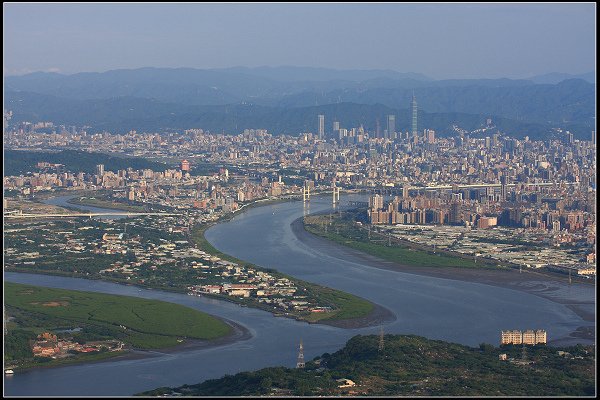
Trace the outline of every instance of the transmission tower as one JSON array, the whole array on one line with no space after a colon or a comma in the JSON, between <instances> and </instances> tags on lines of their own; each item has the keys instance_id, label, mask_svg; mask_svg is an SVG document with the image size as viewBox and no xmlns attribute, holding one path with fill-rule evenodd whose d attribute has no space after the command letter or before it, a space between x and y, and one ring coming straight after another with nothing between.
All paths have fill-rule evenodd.
<instances>
[{"instance_id":1,"label":"transmission tower","mask_svg":"<svg viewBox=\"0 0 600 400\"><path fill-rule=\"evenodd\" d=\"M379 352L383 351L384 345L384 334L383 327L381 327L380 332L379 342L378 349Z\"/></svg>"},{"instance_id":2,"label":"transmission tower","mask_svg":"<svg viewBox=\"0 0 600 400\"><path fill-rule=\"evenodd\" d=\"M302 341L301 339L299 347L299 351L297 363L296 368L304 368L305 366L303 350L303 346Z\"/></svg>"}]
</instances>

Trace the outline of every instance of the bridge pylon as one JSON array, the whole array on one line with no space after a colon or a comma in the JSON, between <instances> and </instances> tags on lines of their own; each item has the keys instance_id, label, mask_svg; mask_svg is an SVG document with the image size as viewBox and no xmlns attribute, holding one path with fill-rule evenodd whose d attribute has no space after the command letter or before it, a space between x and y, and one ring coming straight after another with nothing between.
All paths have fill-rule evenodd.
<instances>
[{"instance_id":1,"label":"bridge pylon","mask_svg":"<svg viewBox=\"0 0 600 400\"><path fill-rule=\"evenodd\" d=\"M303 187L303 201L306 202L310 201L310 186L307 185L309 184L305 182L304 186Z\"/></svg>"}]
</instances>

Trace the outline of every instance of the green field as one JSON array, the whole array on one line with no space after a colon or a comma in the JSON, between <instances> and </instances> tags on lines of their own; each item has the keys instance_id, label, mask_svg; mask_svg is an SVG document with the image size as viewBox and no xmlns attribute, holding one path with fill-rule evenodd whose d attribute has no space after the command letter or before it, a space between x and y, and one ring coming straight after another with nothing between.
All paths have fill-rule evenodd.
<instances>
[{"instance_id":1,"label":"green field","mask_svg":"<svg viewBox=\"0 0 600 400\"><path fill-rule=\"evenodd\" d=\"M332 312L322 313L311 313L303 318L311 322L324 321L345 320L359 318L366 316L373 310L374 306L373 304L361 298L348 293L317 285L302 281L302 283L313 296L323 303L332 305L336 310Z\"/></svg>"},{"instance_id":2,"label":"green field","mask_svg":"<svg viewBox=\"0 0 600 400\"><path fill-rule=\"evenodd\" d=\"M90 206L118 210L134 212L144 212L147 210L141 206L133 205L107 200L97 198L81 197L76 197L69 200L67 203L82 206Z\"/></svg>"},{"instance_id":3,"label":"green field","mask_svg":"<svg viewBox=\"0 0 600 400\"><path fill-rule=\"evenodd\" d=\"M110 295L86 292L38 287L5 282L4 292L8 315L14 315L19 329L28 329L37 333L49 329L63 327L84 327L83 334L94 339L105 338L117 339L136 348L147 349L168 347L177 345L182 338L211 340L226 335L232 330L227 324L209 315L177 304L117 295Z\"/></svg>"},{"instance_id":4,"label":"green field","mask_svg":"<svg viewBox=\"0 0 600 400\"><path fill-rule=\"evenodd\" d=\"M335 242L375 256L390 261L396 262L402 265L425 267L452 267L497 269L502 267L482 261L476 262L469 258L444 254L439 251L435 254L431 251L427 251L407 245L400 245L393 242L389 246L387 240L372 233L370 239L367 231L356 226L351 215L341 218L337 215L332 217L326 216L309 216L304 219L304 227L309 232Z\"/></svg>"}]
</instances>

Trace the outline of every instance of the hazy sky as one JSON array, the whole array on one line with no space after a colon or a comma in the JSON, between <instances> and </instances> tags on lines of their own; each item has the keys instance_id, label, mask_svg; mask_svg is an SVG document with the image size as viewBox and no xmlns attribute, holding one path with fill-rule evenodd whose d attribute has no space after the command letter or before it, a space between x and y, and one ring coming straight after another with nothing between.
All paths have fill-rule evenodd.
<instances>
[{"instance_id":1,"label":"hazy sky","mask_svg":"<svg viewBox=\"0 0 600 400\"><path fill-rule=\"evenodd\" d=\"M434 78L526 77L551 72L583 73L595 70L595 3L563 4L389 4L324 4L288 3L222 4L218 3L140 4L3 3L4 73L10 75L38 71L54 71L64 73L145 67L178 67L215 68L237 66L274 66L287 65L325 67L343 69L391 69L403 72L419 72Z\"/></svg>"}]
</instances>

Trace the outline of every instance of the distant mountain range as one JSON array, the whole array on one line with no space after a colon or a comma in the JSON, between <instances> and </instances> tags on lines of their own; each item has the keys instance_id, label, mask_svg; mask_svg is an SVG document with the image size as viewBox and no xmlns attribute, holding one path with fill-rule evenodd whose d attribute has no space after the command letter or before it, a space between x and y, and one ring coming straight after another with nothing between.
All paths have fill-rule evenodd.
<instances>
[{"instance_id":1,"label":"distant mountain range","mask_svg":"<svg viewBox=\"0 0 600 400\"><path fill-rule=\"evenodd\" d=\"M540 84L556 84L568 79L582 79L590 83L595 83L595 71L581 74L554 73L550 73L541 75L537 75L529 78L532 82Z\"/></svg>"},{"instance_id":2,"label":"distant mountain range","mask_svg":"<svg viewBox=\"0 0 600 400\"><path fill-rule=\"evenodd\" d=\"M416 96L421 114L419 127L436 129L442 133L450 133L453 123L465 129L477 129L488 118L492 118L498 128L516 136L545 137L553 126L569 129L578 136L587 138L595 126L595 85L587 81L594 73L556 82L566 74L549 74L525 80L497 79L453 80L433 80L423 75L385 70L336 70L321 68L288 67L233 68L205 70L187 68L147 68L67 75L52 73L37 73L5 77L5 108L13 111L15 121L32 121L47 120L70 125L90 125L97 130L125 131L130 129L143 130L181 129L194 127L237 134L245 128L265 128L274 133L297 133L316 130L316 114L326 114L327 128L335 117L343 127L353 127L362 123L366 129L374 129L378 118L383 129L386 113L395 113L397 129L405 131L409 127L408 109L412 95Z\"/></svg>"}]
</instances>

